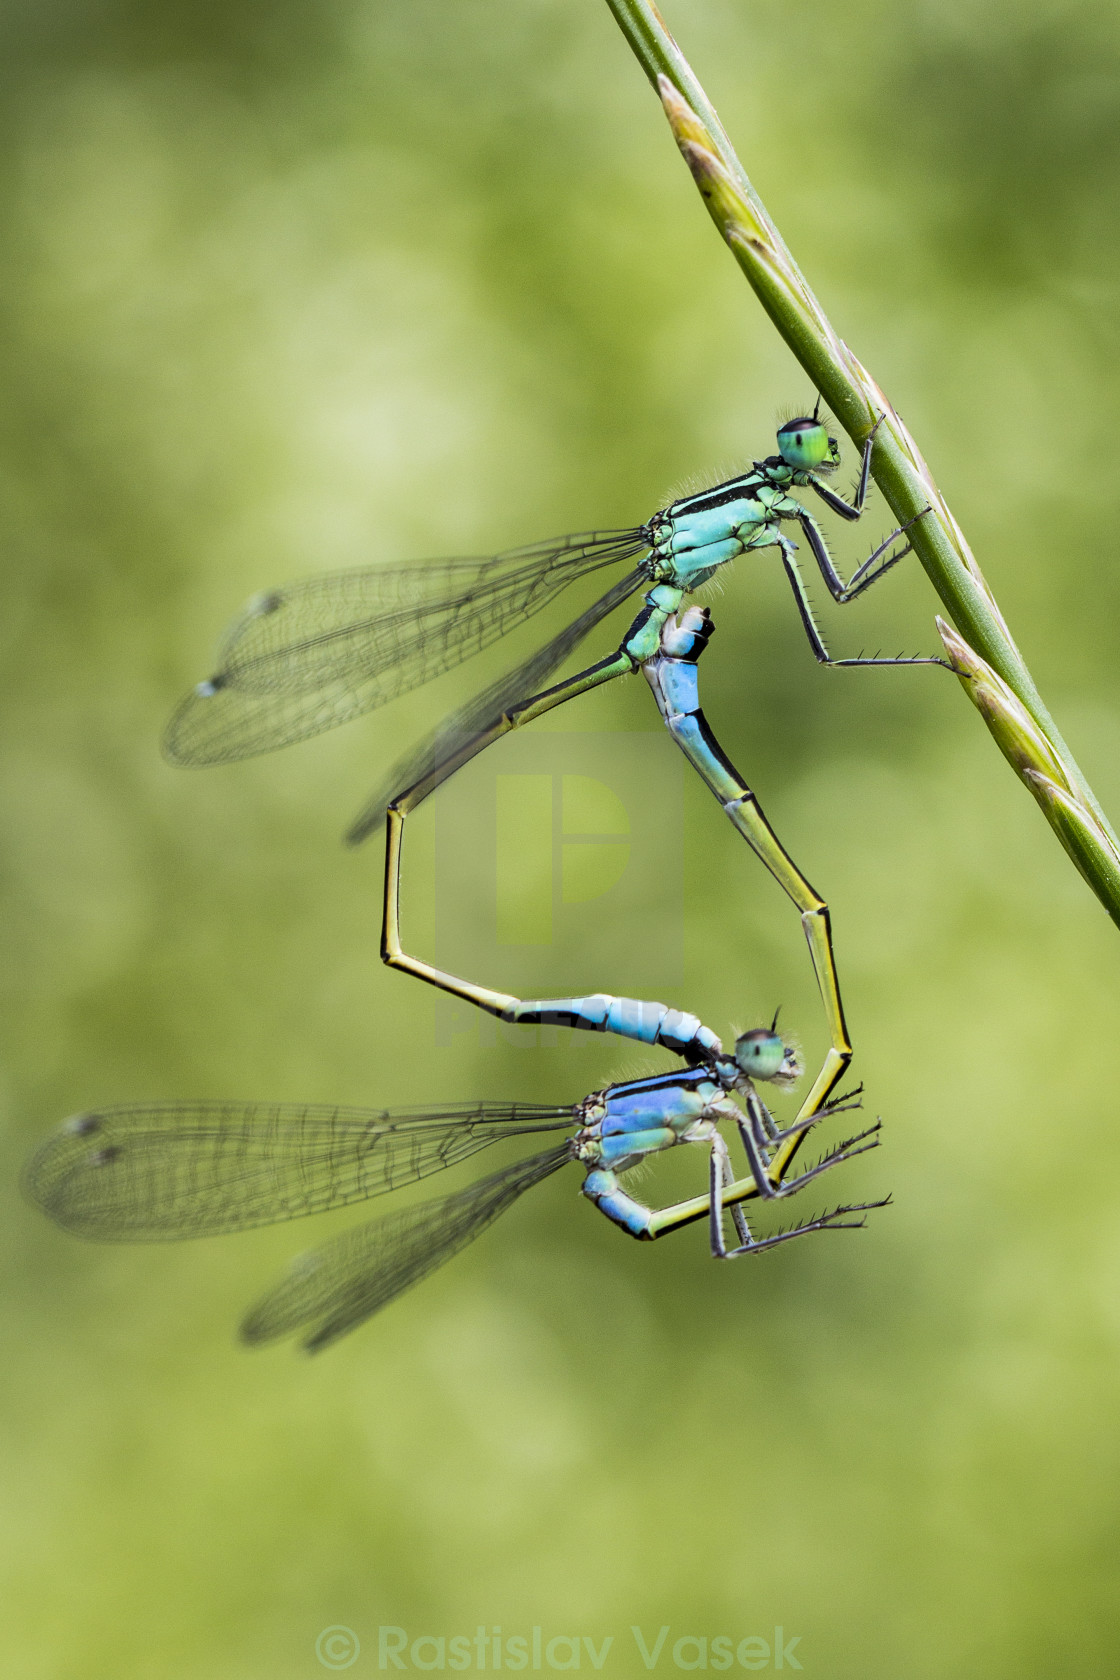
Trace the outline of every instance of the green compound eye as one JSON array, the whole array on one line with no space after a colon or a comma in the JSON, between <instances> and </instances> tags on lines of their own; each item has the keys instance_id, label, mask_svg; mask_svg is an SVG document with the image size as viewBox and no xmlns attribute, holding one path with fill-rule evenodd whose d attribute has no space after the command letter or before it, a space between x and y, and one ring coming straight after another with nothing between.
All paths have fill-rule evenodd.
<instances>
[{"instance_id":1,"label":"green compound eye","mask_svg":"<svg viewBox=\"0 0 1120 1680\"><path fill-rule=\"evenodd\" d=\"M776 1079L784 1070L788 1073L790 1069L787 1057L791 1054L778 1034L772 1030L759 1028L752 1030L739 1036L736 1042L734 1057L739 1067L749 1078L766 1081Z\"/></svg>"},{"instance_id":2,"label":"green compound eye","mask_svg":"<svg viewBox=\"0 0 1120 1680\"><path fill-rule=\"evenodd\" d=\"M811 470L839 459L835 441L829 437L824 425L818 420L807 416L794 418L782 426L777 434L778 449L783 460L790 466L800 470Z\"/></svg>"}]
</instances>

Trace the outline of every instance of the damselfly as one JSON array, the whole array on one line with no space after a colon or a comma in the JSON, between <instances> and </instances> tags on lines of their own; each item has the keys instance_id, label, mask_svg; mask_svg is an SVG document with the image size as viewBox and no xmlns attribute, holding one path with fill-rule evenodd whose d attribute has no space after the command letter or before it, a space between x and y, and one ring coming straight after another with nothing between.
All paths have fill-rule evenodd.
<instances>
[{"instance_id":1,"label":"damselfly","mask_svg":"<svg viewBox=\"0 0 1120 1680\"><path fill-rule=\"evenodd\" d=\"M76 1116L44 1143L25 1169L24 1186L34 1202L61 1226L88 1238L109 1241L175 1240L245 1230L369 1200L454 1166L495 1143L536 1134L568 1134L548 1148L445 1197L428 1200L350 1230L298 1259L247 1315L240 1331L251 1345L300 1332L309 1351L319 1350L348 1332L472 1241L522 1194L572 1161L585 1172L581 1192L626 1233L649 1240L707 1216L712 1254L721 1259L753 1255L809 1232L858 1227L877 1202L844 1205L768 1236L752 1235L742 1204L751 1197L779 1200L877 1144L877 1124L838 1144L797 1177L775 1182L778 1154L826 1116L858 1106L858 1093L782 1130L754 1088L759 1079L782 1085L798 1074L794 1054L771 1027L740 1035L733 1054L670 1073L610 1086L568 1106L481 1103L389 1111L284 1104L197 1102L123 1106ZM708 1194L655 1210L625 1191L619 1177L651 1157L684 1142L709 1150ZM720 1122L738 1132L750 1174L735 1180ZM724 1210L730 1211L738 1240L729 1250L724 1238Z\"/></svg>"}]
</instances>

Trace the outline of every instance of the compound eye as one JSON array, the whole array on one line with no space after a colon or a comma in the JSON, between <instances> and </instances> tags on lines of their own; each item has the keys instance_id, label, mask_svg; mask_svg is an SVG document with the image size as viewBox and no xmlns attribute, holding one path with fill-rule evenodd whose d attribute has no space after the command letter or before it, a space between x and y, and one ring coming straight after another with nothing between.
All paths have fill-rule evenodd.
<instances>
[{"instance_id":1,"label":"compound eye","mask_svg":"<svg viewBox=\"0 0 1120 1680\"><path fill-rule=\"evenodd\" d=\"M797 469L808 470L823 463L830 458L834 446L821 423L809 416L802 416L787 422L777 433L780 456L787 464Z\"/></svg>"},{"instance_id":2,"label":"compound eye","mask_svg":"<svg viewBox=\"0 0 1120 1680\"><path fill-rule=\"evenodd\" d=\"M781 1039L775 1032L764 1029L755 1029L739 1036L735 1049L735 1060L742 1071L751 1077L767 1080L776 1078L784 1065L787 1052L786 1047Z\"/></svg>"}]
</instances>

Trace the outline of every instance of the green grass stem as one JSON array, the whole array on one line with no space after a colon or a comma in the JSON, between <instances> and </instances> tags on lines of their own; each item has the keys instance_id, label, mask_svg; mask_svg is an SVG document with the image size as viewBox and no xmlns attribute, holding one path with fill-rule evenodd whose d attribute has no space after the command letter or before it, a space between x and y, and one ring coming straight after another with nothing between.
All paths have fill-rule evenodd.
<instances>
[{"instance_id":1,"label":"green grass stem","mask_svg":"<svg viewBox=\"0 0 1120 1680\"><path fill-rule=\"evenodd\" d=\"M1120 843L1049 713L972 552L909 431L876 381L836 332L750 182L714 110L652 0L606 0L660 98L674 136L712 218L768 315L856 447L860 449L880 413L886 416L875 437L871 473L900 525L929 509L907 534L956 631L949 658L996 740L1038 802L1062 844L1114 921L1120 926Z\"/></svg>"}]
</instances>

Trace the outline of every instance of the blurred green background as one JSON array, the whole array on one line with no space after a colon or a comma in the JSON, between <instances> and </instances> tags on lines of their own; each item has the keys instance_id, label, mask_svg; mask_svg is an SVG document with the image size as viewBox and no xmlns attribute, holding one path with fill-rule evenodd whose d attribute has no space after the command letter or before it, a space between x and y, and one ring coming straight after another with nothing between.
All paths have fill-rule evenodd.
<instances>
[{"instance_id":1,"label":"blurred green background","mask_svg":"<svg viewBox=\"0 0 1120 1680\"><path fill-rule=\"evenodd\" d=\"M838 674L815 668L772 558L736 568L704 670L707 712L795 856L831 902L857 1064L888 1147L835 1176L832 1198L895 1194L861 1236L810 1239L755 1265L713 1266L699 1227L651 1248L622 1240L560 1174L455 1263L321 1359L236 1347L237 1318L291 1255L347 1219L174 1248L89 1248L53 1229L18 1196L21 1159L62 1116L92 1104L188 1095L391 1104L482 1097L562 1101L666 1059L600 1039L548 1049L440 1027L433 994L378 964L380 850L337 843L389 756L584 604L570 598L503 648L374 718L286 754L207 774L174 772L158 756L161 724L249 593L321 568L499 548L565 530L636 523L683 483L768 451L778 409L812 397L714 234L643 78L599 0L193 0L9 0L0 17L0 247L3 779L3 1673L21 1680L289 1680L323 1673L315 1640L339 1623L362 1641L353 1674L378 1673L377 1631L615 1636L605 1673L645 1673L628 1629L679 1636L795 1636L804 1672L826 1677L1114 1675L1117 1666L1120 1448L1120 941L954 683L935 671ZM672 0L671 23L834 322L903 412L970 539L1046 698L1113 819L1120 817L1120 597L1116 439L1120 432L1120 7L1045 0L856 0L832 10L773 0ZM723 1031L783 1009L813 1059L823 1050L820 1012L795 916L702 791L669 765L639 821L683 825L684 855L646 848L619 910L513 943L495 972L493 908L465 865L447 930L433 926L437 834L457 834L512 747L453 783L410 830L408 934L425 955L443 935L488 953L477 978L537 995L595 989L663 995ZM825 623L837 649L932 650L934 598L918 568ZM656 729L639 681L583 702L546 726L571 736ZM506 932L555 861L505 836ZM657 905L685 938L679 982L666 989L656 927ZM880 501L837 549L849 567L890 522Z\"/></svg>"}]
</instances>

